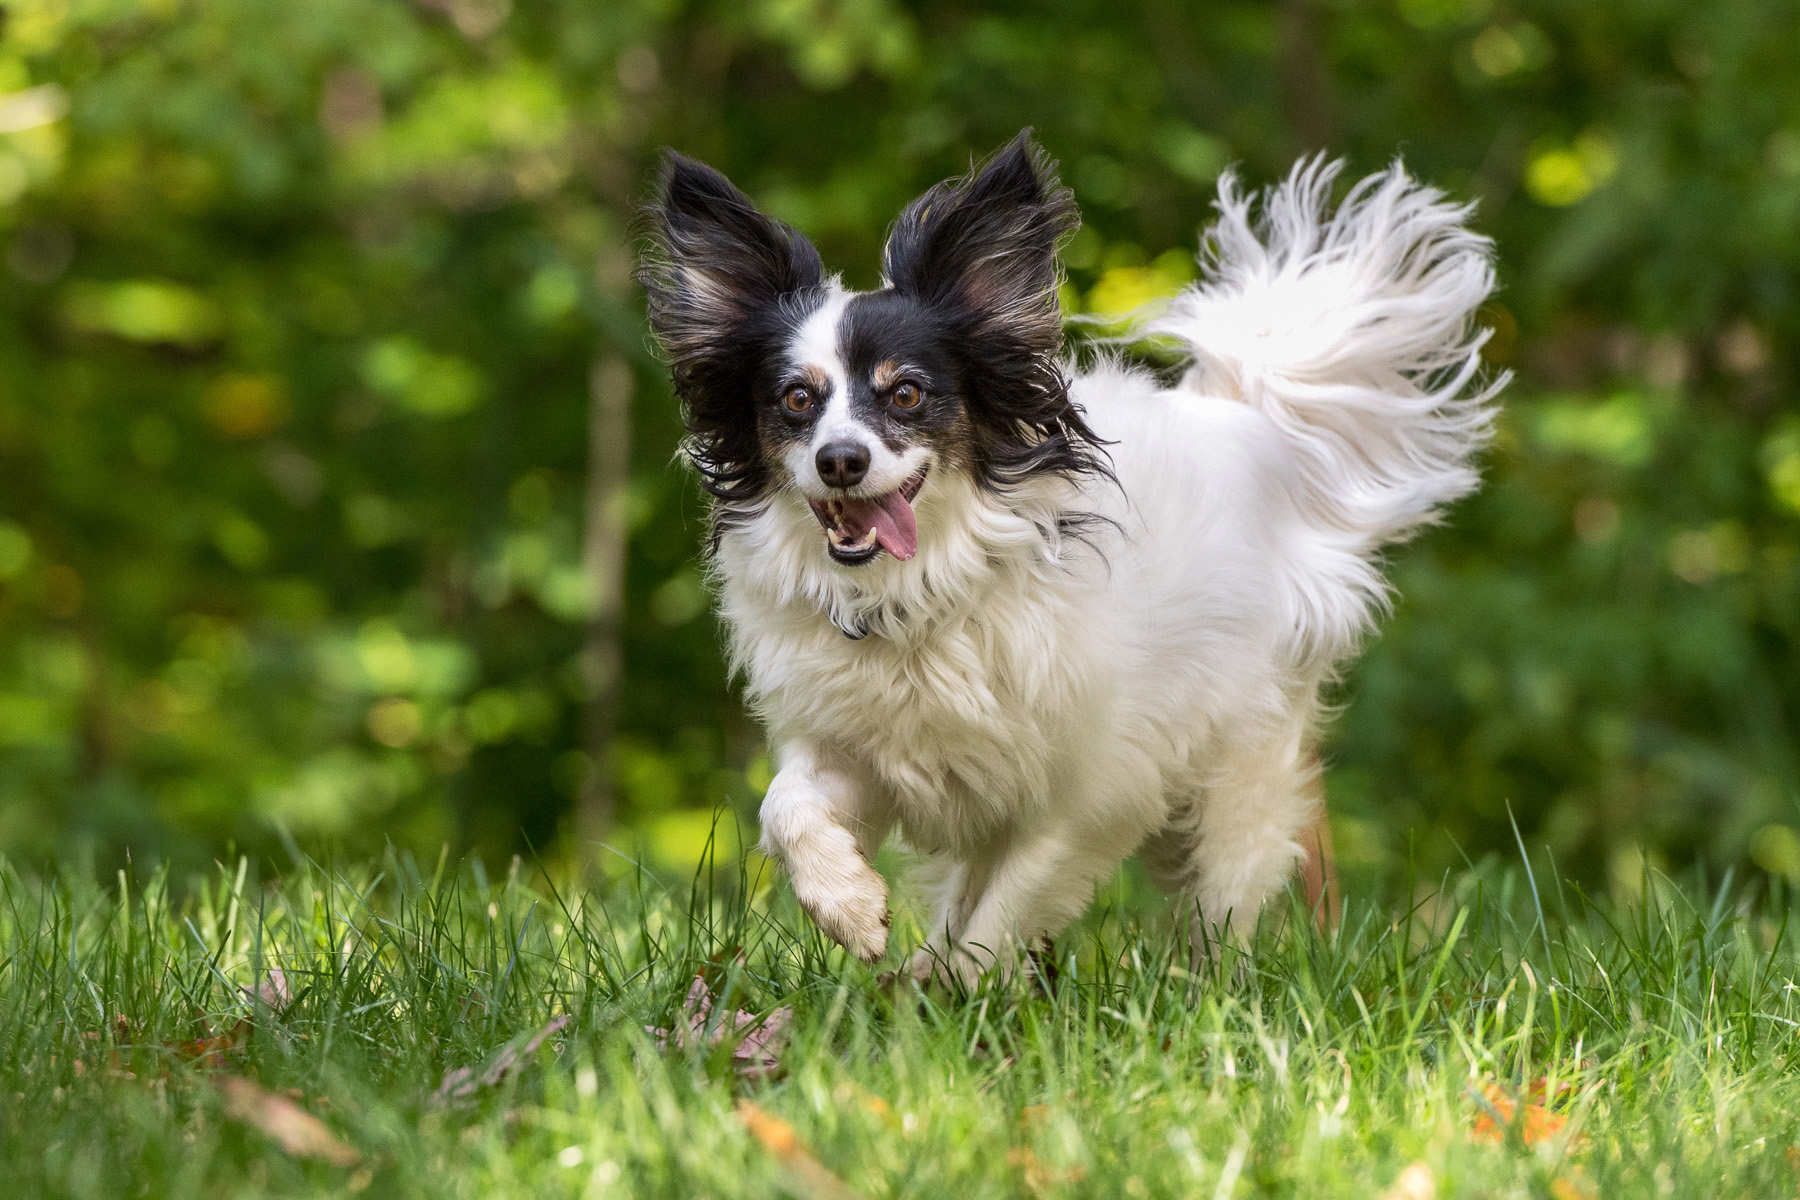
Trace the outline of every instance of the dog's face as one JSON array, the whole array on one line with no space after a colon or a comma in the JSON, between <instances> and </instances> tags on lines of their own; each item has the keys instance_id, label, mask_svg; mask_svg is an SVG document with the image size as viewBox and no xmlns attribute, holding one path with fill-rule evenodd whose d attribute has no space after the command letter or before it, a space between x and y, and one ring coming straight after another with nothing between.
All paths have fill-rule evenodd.
<instances>
[{"instance_id":1,"label":"dog's face","mask_svg":"<svg viewBox=\"0 0 1800 1200\"><path fill-rule=\"evenodd\" d=\"M882 553L910 560L919 546L913 504L941 472L964 472L983 488L1001 491L1036 473L1077 474L1098 469L1094 442L1056 364L1061 342L1056 243L1077 224L1072 200L1039 150L1023 134L977 171L933 188L906 209L891 232L884 256L885 287L853 294L825 275L817 251L800 233L760 213L722 174L671 153L648 218L651 245L643 272L653 329L669 357L690 435L688 451L726 523L756 514L782 489L803 495L822 529L821 549L843 567L867 563Z\"/></svg>"}]
</instances>

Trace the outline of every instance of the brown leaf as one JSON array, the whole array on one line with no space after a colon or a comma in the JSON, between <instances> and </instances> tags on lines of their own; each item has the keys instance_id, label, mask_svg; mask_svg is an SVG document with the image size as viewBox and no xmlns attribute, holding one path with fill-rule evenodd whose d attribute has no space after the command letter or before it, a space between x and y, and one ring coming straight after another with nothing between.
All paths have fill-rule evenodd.
<instances>
[{"instance_id":1,"label":"brown leaf","mask_svg":"<svg viewBox=\"0 0 1800 1200\"><path fill-rule=\"evenodd\" d=\"M362 1160L359 1152L339 1139L324 1122L288 1098L263 1088L249 1079L234 1075L221 1075L216 1081L226 1098L226 1114L233 1119L260 1131L292 1156L322 1160L340 1168L356 1168Z\"/></svg>"},{"instance_id":2,"label":"brown leaf","mask_svg":"<svg viewBox=\"0 0 1800 1200\"><path fill-rule=\"evenodd\" d=\"M438 1088L427 1101L433 1107L440 1107L454 1100L469 1097L483 1087L495 1087L534 1055L547 1039L564 1028L571 1020L567 1014L553 1019L522 1042L509 1044L499 1052L478 1078L471 1067L458 1068L447 1073Z\"/></svg>"},{"instance_id":3,"label":"brown leaf","mask_svg":"<svg viewBox=\"0 0 1800 1200\"><path fill-rule=\"evenodd\" d=\"M737 1114L753 1137L782 1163L791 1191L807 1200L862 1200L861 1194L852 1189L814 1157L788 1122L768 1112L750 1100L740 1099L737 1105Z\"/></svg>"},{"instance_id":4,"label":"brown leaf","mask_svg":"<svg viewBox=\"0 0 1800 1200\"><path fill-rule=\"evenodd\" d=\"M733 1068L747 1079L772 1078L780 1073L779 1054L786 1043L793 1014L791 1008L782 1005L761 1018L740 1009L718 1011L713 988L709 988L706 968L694 978L684 1002L684 1012L671 1028L645 1027L662 1049L686 1051L714 1048L729 1041Z\"/></svg>"},{"instance_id":5,"label":"brown leaf","mask_svg":"<svg viewBox=\"0 0 1800 1200\"><path fill-rule=\"evenodd\" d=\"M1555 1138L1566 1127L1567 1119L1536 1103L1525 1103L1521 1107L1508 1092L1497 1084L1488 1084L1476 1099L1478 1112L1471 1128L1471 1136L1474 1140L1497 1144L1504 1142L1509 1130L1516 1130L1525 1145L1532 1145Z\"/></svg>"},{"instance_id":6,"label":"brown leaf","mask_svg":"<svg viewBox=\"0 0 1800 1200\"><path fill-rule=\"evenodd\" d=\"M173 1048L180 1057L189 1061L191 1065L204 1069L215 1069L225 1067L228 1058L234 1056L243 1049L250 1030L249 1020L241 1020L223 1032L173 1044Z\"/></svg>"}]
</instances>

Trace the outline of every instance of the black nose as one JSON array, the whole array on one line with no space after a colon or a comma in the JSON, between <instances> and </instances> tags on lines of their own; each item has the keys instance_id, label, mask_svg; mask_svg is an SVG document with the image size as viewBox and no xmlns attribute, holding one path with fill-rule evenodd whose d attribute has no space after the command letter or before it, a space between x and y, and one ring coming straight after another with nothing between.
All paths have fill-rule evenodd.
<instances>
[{"instance_id":1,"label":"black nose","mask_svg":"<svg viewBox=\"0 0 1800 1200\"><path fill-rule=\"evenodd\" d=\"M867 474L871 456L867 447L858 443L843 441L827 443L815 455L815 465L821 479L828 487L849 488L861 482Z\"/></svg>"}]
</instances>

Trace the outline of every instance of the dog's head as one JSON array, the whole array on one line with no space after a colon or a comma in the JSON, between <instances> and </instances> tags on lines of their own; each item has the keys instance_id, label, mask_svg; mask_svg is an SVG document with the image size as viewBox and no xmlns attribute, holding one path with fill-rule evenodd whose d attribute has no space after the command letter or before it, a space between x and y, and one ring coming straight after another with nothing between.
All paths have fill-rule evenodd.
<instances>
[{"instance_id":1,"label":"dog's head","mask_svg":"<svg viewBox=\"0 0 1800 1200\"><path fill-rule=\"evenodd\" d=\"M884 249L884 287L854 294L824 273L818 252L800 233L762 214L721 173L671 152L648 216L650 248L642 271L653 330L669 357L690 436L688 451L726 524L761 511L773 494L791 488L805 498L823 531L822 547L839 565L860 566L884 552L909 560L919 547L913 504L942 472L963 472L980 488L1001 492L1044 472L1076 475L1101 469L1095 442L1057 364L1062 338L1056 246L1079 223L1072 199L1041 152L1024 133L970 175L934 186L901 214Z\"/></svg>"}]
</instances>

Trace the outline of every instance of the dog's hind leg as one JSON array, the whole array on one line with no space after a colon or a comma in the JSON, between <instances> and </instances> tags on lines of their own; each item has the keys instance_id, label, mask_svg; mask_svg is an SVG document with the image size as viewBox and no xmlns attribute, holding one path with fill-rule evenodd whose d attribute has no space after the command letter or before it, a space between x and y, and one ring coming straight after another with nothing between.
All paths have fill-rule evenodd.
<instances>
[{"instance_id":1,"label":"dog's hind leg","mask_svg":"<svg viewBox=\"0 0 1800 1200\"><path fill-rule=\"evenodd\" d=\"M1253 926L1263 902L1292 877L1305 852L1301 839L1310 836L1322 810L1317 757L1304 747L1304 722L1290 727L1220 738L1204 789L1144 851L1144 860L1158 881L1192 907L1194 945L1199 949L1225 936L1242 939Z\"/></svg>"},{"instance_id":2,"label":"dog's hind leg","mask_svg":"<svg viewBox=\"0 0 1800 1200\"><path fill-rule=\"evenodd\" d=\"M762 850L786 866L801 906L830 938L864 961L875 961L885 953L888 934L887 886L871 864L891 825L891 812L876 789L844 766L828 763L808 747L784 746L780 768L761 806Z\"/></svg>"}]
</instances>

